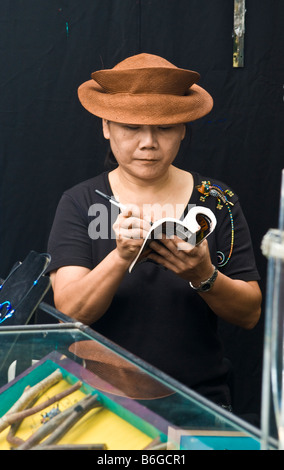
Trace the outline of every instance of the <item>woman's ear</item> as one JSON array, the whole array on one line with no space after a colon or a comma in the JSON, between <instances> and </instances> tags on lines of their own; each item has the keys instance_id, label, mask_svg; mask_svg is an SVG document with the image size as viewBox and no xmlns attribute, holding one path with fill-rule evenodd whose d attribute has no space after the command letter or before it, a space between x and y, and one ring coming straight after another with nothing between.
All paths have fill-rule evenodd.
<instances>
[{"instance_id":1,"label":"woman's ear","mask_svg":"<svg viewBox=\"0 0 284 470\"><path fill-rule=\"evenodd\" d=\"M105 139L109 140L110 136L109 127L109 121L105 120L107 119L102 119L102 124L103 134L105 138Z\"/></svg>"}]
</instances>

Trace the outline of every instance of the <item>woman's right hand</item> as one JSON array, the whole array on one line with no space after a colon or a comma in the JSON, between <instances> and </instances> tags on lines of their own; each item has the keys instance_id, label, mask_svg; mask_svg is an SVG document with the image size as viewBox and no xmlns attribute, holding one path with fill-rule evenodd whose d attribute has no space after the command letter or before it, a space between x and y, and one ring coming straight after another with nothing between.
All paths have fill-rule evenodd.
<instances>
[{"instance_id":1,"label":"woman's right hand","mask_svg":"<svg viewBox=\"0 0 284 470\"><path fill-rule=\"evenodd\" d=\"M143 219L139 207L133 204L127 204L120 214L118 216L113 226L113 229L115 233L118 253L121 258L131 263L138 253L151 226L149 222Z\"/></svg>"}]
</instances>

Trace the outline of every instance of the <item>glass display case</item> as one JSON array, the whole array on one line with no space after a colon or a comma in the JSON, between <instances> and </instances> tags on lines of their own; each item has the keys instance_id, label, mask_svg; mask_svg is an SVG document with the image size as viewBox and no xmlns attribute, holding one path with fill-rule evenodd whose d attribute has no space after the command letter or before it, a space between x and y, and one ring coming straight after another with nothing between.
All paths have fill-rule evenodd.
<instances>
[{"instance_id":1,"label":"glass display case","mask_svg":"<svg viewBox=\"0 0 284 470\"><path fill-rule=\"evenodd\" d=\"M278 229L270 229L262 240L262 251L268 260L267 269L266 310L265 327L264 358L262 392L262 421L261 425L263 437L261 446L265 449L269 447L268 441L270 436L274 436L278 442L278 450L284 450L284 437L283 433L284 425L284 169L282 175L279 216L279 225Z\"/></svg>"},{"instance_id":2,"label":"glass display case","mask_svg":"<svg viewBox=\"0 0 284 470\"><path fill-rule=\"evenodd\" d=\"M208 449L244 449L261 450L261 434L259 430L205 399L148 364L111 342L83 324L73 321L47 304L41 303L39 307L58 322L44 325L4 326L0 328L0 357L0 449L38 449L69 448L119 450L151 450L165 449L174 451ZM275 448L277 443L270 439L268 444L269 448Z\"/></svg>"}]
</instances>

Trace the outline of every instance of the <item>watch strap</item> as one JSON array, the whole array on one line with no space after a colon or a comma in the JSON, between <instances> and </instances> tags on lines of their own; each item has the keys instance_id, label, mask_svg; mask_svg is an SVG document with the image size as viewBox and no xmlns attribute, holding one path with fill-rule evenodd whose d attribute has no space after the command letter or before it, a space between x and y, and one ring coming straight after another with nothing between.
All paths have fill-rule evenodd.
<instances>
[{"instance_id":1,"label":"watch strap","mask_svg":"<svg viewBox=\"0 0 284 470\"><path fill-rule=\"evenodd\" d=\"M212 276L208 279L204 281L201 282L199 286L195 287L190 281L189 283L190 287L196 291L199 292L208 292L213 286L217 278L218 274L218 269L213 265L214 270Z\"/></svg>"}]
</instances>

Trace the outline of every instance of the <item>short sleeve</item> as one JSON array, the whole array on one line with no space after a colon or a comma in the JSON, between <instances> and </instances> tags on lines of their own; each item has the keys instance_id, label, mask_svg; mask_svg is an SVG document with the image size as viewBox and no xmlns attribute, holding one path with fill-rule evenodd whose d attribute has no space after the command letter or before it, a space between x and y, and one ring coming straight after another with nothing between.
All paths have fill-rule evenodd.
<instances>
[{"instance_id":1,"label":"short sleeve","mask_svg":"<svg viewBox=\"0 0 284 470\"><path fill-rule=\"evenodd\" d=\"M60 267L72 265L77 266L82 266L93 269L92 256L92 249L90 239L88 235L88 215L79 204L71 195L64 193L58 205L48 242L48 252L51 256L51 262L48 268L49 273L50 272Z\"/></svg>"}]
</instances>

